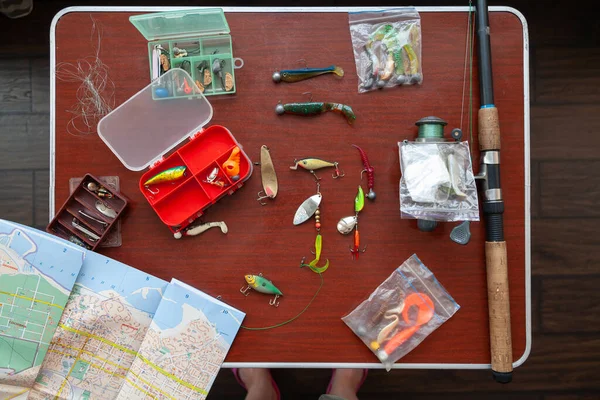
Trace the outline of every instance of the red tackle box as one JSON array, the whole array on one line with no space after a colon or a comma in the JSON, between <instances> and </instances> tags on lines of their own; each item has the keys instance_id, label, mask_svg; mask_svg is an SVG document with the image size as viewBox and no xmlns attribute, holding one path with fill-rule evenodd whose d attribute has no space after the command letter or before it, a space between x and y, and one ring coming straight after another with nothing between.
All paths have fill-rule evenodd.
<instances>
[{"instance_id":1,"label":"red tackle box","mask_svg":"<svg viewBox=\"0 0 600 400\"><path fill-rule=\"evenodd\" d=\"M217 125L203 128L211 120L213 112L211 105L196 86L192 84L192 78L185 70L173 68L103 118L98 125L98 135L127 168L134 171L148 170L140 177L139 188L160 219L174 233L182 230L203 214L205 210L224 196L234 194L252 174L253 164L233 135L227 128ZM180 166L186 168L184 177L175 181L144 186L148 179L166 170ZM190 83L191 93L172 98L157 97L157 89L185 80ZM225 173L223 165L237 146L240 150L239 175L235 181ZM207 182L209 175L216 171L223 187ZM179 147L182 142L189 138L188 142Z\"/></svg>"}]
</instances>

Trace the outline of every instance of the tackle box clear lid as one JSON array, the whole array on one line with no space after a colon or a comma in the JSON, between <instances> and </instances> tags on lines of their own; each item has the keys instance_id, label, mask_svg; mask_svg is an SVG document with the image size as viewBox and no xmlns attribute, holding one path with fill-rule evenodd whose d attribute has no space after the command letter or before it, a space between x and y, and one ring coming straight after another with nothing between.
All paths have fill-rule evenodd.
<instances>
[{"instance_id":1,"label":"tackle box clear lid","mask_svg":"<svg viewBox=\"0 0 600 400\"><path fill-rule=\"evenodd\" d=\"M222 8L200 8L189 10L181 10L132 16L128 19L142 34L149 41L160 39L177 39L181 38L223 34L230 34L230 29Z\"/></svg>"},{"instance_id":2,"label":"tackle box clear lid","mask_svg":"<svg viewBox=\"0 0 600 400\"><path fill-rule=\"evenodd\" d=\"M101 119L97 126L98 135L127 168L134 171L141 171L155 163L186 139L200 130L212 119L213 109L211 105L193 82L191 77L184 69L175 68L168 71ZM156 88L162 88L176 81L183 82L185 78L193 93L183 96L167 98L158 98L155 93Z\"/></svg>"}]
</instances>

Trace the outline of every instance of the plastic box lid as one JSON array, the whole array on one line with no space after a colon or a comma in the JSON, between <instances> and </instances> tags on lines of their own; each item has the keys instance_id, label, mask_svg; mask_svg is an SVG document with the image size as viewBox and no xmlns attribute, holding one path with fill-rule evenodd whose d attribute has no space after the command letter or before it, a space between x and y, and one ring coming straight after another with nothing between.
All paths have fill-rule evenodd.
<instances>
[{"instance_id":1,"label":"plastic box lid","mask_svg":"<svg viewBox=\"0 0 600 400\"><path fill-rule=\"evenodd\" d=\"M137 28L148 41L160 39L171 38L175 39L189 37L222 34L230 34L230 29L222 8L201 8L197 9L165 12L159 13L154 13L132 16L128 19Z\"/></svg>"},{"instance_id":2,"label":"plastic box lid","mask_svg":"<svg viewBox=\"0 0 600 400\"><path fill-rule=\"evenodd\" d=\"M152 165L184 140L199 131L212 119L213 109L208 101L193 82L191 77L184 69L175 68L168 71L101 119L98 125L98 135L128 169L135 171L140 171ZM153 93L156 88L174 81L177 77L181 83L186 78L192 91L189 95L169 98L156 98Z\"/></svg>"}]
</instances>

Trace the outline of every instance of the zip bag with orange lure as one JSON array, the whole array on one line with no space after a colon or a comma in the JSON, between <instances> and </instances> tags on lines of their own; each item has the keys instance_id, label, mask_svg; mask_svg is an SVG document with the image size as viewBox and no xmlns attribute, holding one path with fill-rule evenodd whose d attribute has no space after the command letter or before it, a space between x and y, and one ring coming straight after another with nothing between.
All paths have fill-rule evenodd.
<instances>
[{"instance_id":1,"label":"zip bag with orange lure","mask_svg":"<svg viewBox=\"0 0 600 400\"><path fill-rule=\"evenodd\" d=\"M371 295L356 308L342 319L348 326L374 353L388 371L393 367L394 363L412 350L453 315L460 307L430 271L419 259L416 255L412 255L385 280Z\"/></svg>"}]
</instances>

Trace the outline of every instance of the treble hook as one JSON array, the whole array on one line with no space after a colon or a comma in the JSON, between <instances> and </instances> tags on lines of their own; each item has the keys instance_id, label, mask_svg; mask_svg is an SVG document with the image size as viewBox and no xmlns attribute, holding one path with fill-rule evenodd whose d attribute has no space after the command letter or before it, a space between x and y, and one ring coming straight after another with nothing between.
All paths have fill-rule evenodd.
<instances>
[{"instance_id":1,"label":"treble hook","mask_svg":"<svg viewBox=\"0 0 600 400\"><path fill-rule=\"evenodd\" d=\"M267 203L261 201L264 199L270 198L264 192L264 190L262 190L258 192L257 196L257 201L263 206L267 205ZM261 194L262 192L262 196Z\"/></svg>"},{"instance_id":2,"label":"treble hook","mask_svg":"<svg viewBox=\"0 0 600 400\"><path fill-rule=\"evenodd\" d=\"M248 296L250 292L251 287L248 285L245 289L243 286L240 290L240 292L246 296Z\"/></svg>"},{"instance_id":3,"label":"treble hook","mask_svg":"<svg viewBox=\"0 0 600 400\"><path fill-rule=\"evenodd\" d=\"M334 163L335 169L335 174L332 175L333 178L336 179L340 177L344 177L345 176L345 172L343 170L341 174L340 175L340 171L338 167L338 163L336 162Z\"/></svg>"},{"instance_id":4,"label":"treble hook","mask_svg":"<svg viewBox=\"0 0 600 400\"><path fill-rule=\"evenodd\" d=\"M145 187L150 193L155 195L159 193L160 190L158 189L155 190L157 191L153 191L149 186L145 186Z\"/></svg>"},{"instance_id":5,"label":"treble hook","mask_svg":"<svg viewBox=\"0 0 600 400\"><path fill-rule=\"evenodd\" d=\"M279 302L277 300L279 297L279 295L275 295L275 297L269 301L269 305L277 307L279 306Z\"/></svg>"},{"instance_id":6,"label":"treble hook","mask_svg":"<svg viewBox=\"0 0 600 400\"><path fill-rule=\"evenodd\" d=\"M354 249L350 246L349 246L351 254L353 260L357 260L359 257L357 256L361 253L365 253L366 251L367 246L366 244L362 250L361 250L358 248L354 248Z\"/></svg>"}]
</instances>

